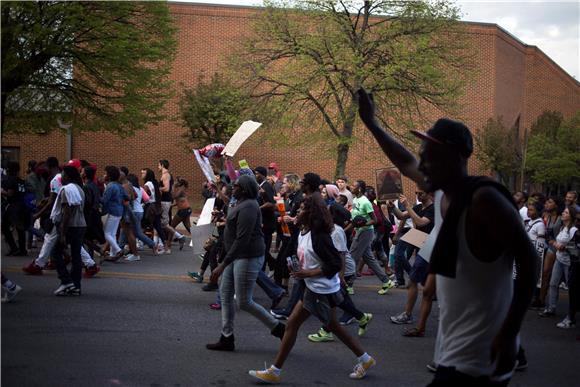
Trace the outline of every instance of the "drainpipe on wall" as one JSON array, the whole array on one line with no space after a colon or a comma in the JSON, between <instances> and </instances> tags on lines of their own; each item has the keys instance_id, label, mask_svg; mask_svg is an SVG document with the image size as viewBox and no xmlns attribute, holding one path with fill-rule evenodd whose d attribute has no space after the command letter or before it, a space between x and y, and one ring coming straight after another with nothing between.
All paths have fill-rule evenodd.
<instances>
[{"instance_id":1,"label":"drainpipe on wall","mask_svg":"<svg viewBox=\"0 0 580 387\"><path fill-rule=\"evenodd\" d=\"M59 118L57 121L60 128L64 130L66 130L66 159L67 161L72 159L72 147L73 143L72 138L72 124L67 124L63 123Z\"/></svg>"}]
</instances>

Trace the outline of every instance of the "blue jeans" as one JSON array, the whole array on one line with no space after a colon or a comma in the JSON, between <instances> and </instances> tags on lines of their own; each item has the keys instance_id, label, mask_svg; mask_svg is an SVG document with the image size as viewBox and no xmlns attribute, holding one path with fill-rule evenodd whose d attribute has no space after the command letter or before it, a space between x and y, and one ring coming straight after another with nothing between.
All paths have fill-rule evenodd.
<instances>
[{"instance_id":1,"label":"blue jeans","mask_svg":"<svg viewBox=\"0 0 580 387\"><path fill-rule=\"evenodd\" d=\"M278 324L278 320L272 316L269 312L260 305L254 302L253 297L253 292L255 284L264 261L264 256L245 259L236 259L226 267L220 279L220 292L222 307L221 311L222 317L222 334L227 337L233 334L234 328L234 320L236 307L234 304L234 293L236 296L236 303L239 308L251 314L259 320L271 330Z\"/></svg>"},{"instance_id":2,"label":"blue jeans","mask_svg":"<svg viewBox=\"0 0 580 387\"><path fill-rule=\"evenodd\" d=\"M134 217L133 228L136 238L140 240L146 245L151 248L155 248L155 243L144 233L142 229L141 222L143 218L144 212L134 212ZM123 230L121 230L120 239L120 246L123 246L127 243L126 236Z\"/></svg>"},{"instance_id":3,"label":"blue jeans","mask_svg":"<svg viewBox=\"0 0 580 387\"><path fill-rule=\"evenodd\" d=\"M284 289L279 286L275 283L266 275L264 271L260 270L258 277L256 281L259 287L266 293L269 298L273 300L277 299L283 295Z\"/></svg>"},{"instance_id":4,"label":"blue jeans","mask_svg":"<svg viewBox=\"0 0 580 387\"><path fill-rule=\"evenodd\" d=\"M555 312L557 304L559 293L559 286L563 275L566 285L568 282L570 265L565 265L556 259L552 271L552 273L549 285L549 291L548 296L547 309Z\"/></svg>"},{"instance_id":5,"label":"blue jeans","mask_svg":"<svg viewBox=\"0 0 580 387\"><path fill-rule=\"evenodd\" d=\"M412 245L399 239L395 247L395 270L396 282L401 285L405 285L404 272L410 273L411 267L409 260L415 247Z\"/></svg>"}]
</instances>

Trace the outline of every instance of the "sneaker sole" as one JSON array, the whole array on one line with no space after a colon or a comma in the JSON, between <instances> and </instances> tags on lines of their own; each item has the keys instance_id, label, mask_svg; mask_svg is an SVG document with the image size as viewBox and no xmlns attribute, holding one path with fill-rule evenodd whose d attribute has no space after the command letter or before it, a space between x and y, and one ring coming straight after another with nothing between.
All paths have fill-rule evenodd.
<instances>
[{"instance_id":1,"label":"sneaker sole","mask_svg":"<svg viewBox=\"0 0 580 387\"><path fill-rule=\"evenodd\" d=\"M279 381L271 381L263 379L249 372L248 374L253 378L265 384L278 384L281 382Z\"/></svg>"}]
</instances>

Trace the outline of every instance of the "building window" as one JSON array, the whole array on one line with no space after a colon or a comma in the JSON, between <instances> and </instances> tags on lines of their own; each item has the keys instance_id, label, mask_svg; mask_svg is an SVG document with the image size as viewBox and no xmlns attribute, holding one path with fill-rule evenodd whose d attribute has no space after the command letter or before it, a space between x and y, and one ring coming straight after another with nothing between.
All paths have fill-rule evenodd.
<instances>
[{"instance_id":1,"label":"building window","mask_svg":"<svg viewBox=\"0 0 580 387\"><path fill-rule=\"evenodd\" d=\"M15 161L19 163L20 163L20 148L18 147L3 147L5 146L1 147L1 165L2 169L5 169L8 162Z\"/></svg>"}]
</instances>

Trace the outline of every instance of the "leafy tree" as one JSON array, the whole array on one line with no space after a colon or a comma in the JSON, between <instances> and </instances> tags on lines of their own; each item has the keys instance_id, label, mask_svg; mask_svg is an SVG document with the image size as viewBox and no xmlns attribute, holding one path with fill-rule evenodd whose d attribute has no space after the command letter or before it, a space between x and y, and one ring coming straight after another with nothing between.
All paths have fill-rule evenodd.
<instances>
[{"instance_id":1,"label":"leafy tree","mask_svg":"<svg viewBox=\"0 0 580 387\"><path fill-rule=\"evenodd\" d=\"M198 147L204 146L210 143L226 143L240 125L245 119L244 115L250 112L252 105L247 93L233 85L229 80L219 73L215 73L208 82L202 75L198 80L196 86L189 89L185 89L180 100L180 114L183 125L189 129L185 136Z\"/></svg>"},{"instance_id":2,"label":"leafy tree","mask_svg":"<svg viewBox=\"0 0 580 387\"><path fill-rule=\"evenodd\" d=\"M559 186L568 186L580 183L580 128L580 110L568 121L563 120L561 113L557 112L543 112L532 126L532 133L529 143L527 168L531 175L532 180L538 183Z\"/></svg>"},{"instance_id":3,"label":"leafy tree","mask_svg":"<svg viewBox=\"0 0 580 387\"><path fill-rule=\"evenodd\" d=\"M105 130L121 135L127 135L163 119L161 109L171 95L171 84L167 78L176 47L175 30L166 4L161 2L47 1L22 2L3 1L1 5L2 39L2 132L23 132L46 131L55 128L59 118L72 124L75 130Z\"/></svg>"},{"instance_id":4,"label":"leafy tree","mask_svg":"<svg viewBox=\"0 0 580 387\"><path fill-rule=\"evenodd\" d=\"M397 0L369 1L344 0L340 1L290 0L265 1L266 9L257 16L252 35L241 44L232 61L234 71L252 91L252 95L260 106L270 105L287 126L304 128L304 122L309 125L308 137L310 141L316 138L334 139L337 155L335 175L343 175L356 124L358 104L355 92L362 86L373 93L385 127L401 129L417 125L427 111L449 110L453 107L469 68L468 52L458 24L458 9L448 1L401 1Z\"/></svg>"},{"instance_id":5,"label":"leafy tree","mask_svg":"<svg viewBox=\"0 0 580 387\"><path fill-rule=\"evenodd\" d=\"M515 172L519 171L520 163L520 159L516 156L519 152L518 147L519 142L514 137L514 130L509 130L504 124L501 116L496 119L490 118L475 138L477 147L480 150L479 155L481 160L486 167L494 171L498 176L502 183L509 186Z\"/></svg>"}]
</instances>

